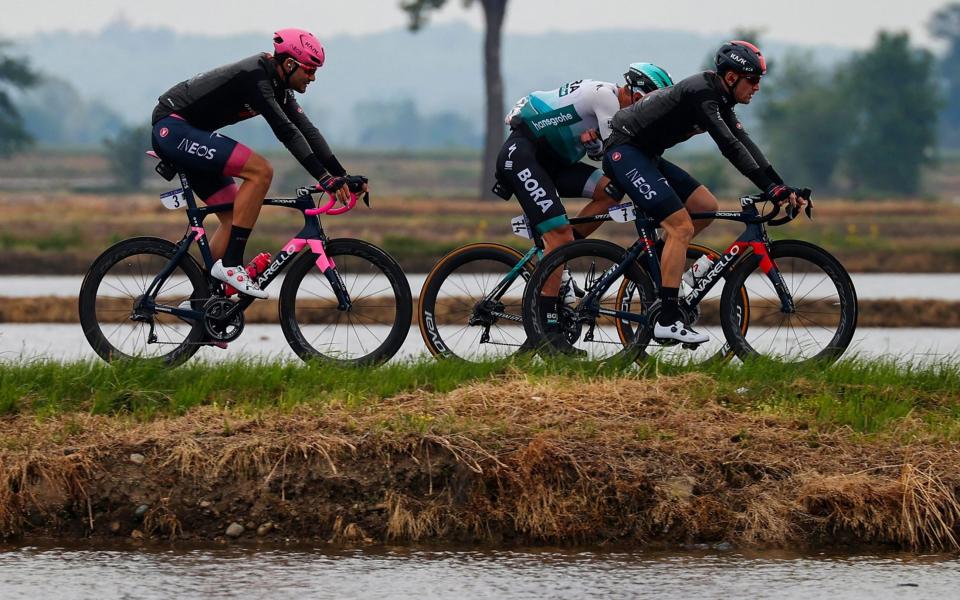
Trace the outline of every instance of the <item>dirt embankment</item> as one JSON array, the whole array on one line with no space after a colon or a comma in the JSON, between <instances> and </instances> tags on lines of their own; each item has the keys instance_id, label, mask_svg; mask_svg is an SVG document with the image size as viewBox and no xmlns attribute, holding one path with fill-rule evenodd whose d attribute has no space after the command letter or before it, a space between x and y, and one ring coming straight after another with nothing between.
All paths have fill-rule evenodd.
<instances>
[{"instance_id":1,"label":"dirt embankment","mask_svg":"<svg viewBox=\"0 0 960 600\"><path fill-rule=\"evenodd\" d=\"M724 408L726 397L697 406L686 400L688 386L710 384L697 375L653 380L607 380L572 384L568 378L531 384L523 375L469 386L447 394L413 394L392 398L365 409L338 407L252 417L210 408L145 424L122 419L77 414L39 420L32 416L6 418L0 434L0 533L4 536L211 538L229 537L351 541L394 540L560 543L615 542L629 544L727 541L743 546L885 544L915 549L956 548L960 529L960 449L932 442L858 438L845 429L818 433L804 420L747 415Z\"/></svg>"},{"instance_id":2,"label":"dirt embankment","mask_svg":"<svg viewBox=\"0 0 960 600\"><path fill-rule=\"evenodd\" d=\"M960 302L938 300L884 299L880 300L859 300L859 327L923 327L960 328ZM79 319L76 299L52 297L10 298L0 297L0 323L77 323ZM253 303L244 313L246 323L278 323L278 309L276 300ZM443 315L452 310L462 311L471 309L472 303L469 299L449 298L440 301L436 312ZM335 322L341 314L334 310L336 304L319 305L331 310L313 312L315 324L324 321ZM361 304L357 307L369 318L385 321L394 315L385 309L365 307ZM699 323L703 325L719 325L717 306L705 306ZM751 318L751 322L759 326L778 323L779 313L767 311ZM123 314L124 307L129 308L129 302L116 305L120 312L114 312L110 315ZM833 309L827 308L822 314L831 315ZM413 325L417 319L415 310L413 318Z\"/></svg>"}]
</instances>

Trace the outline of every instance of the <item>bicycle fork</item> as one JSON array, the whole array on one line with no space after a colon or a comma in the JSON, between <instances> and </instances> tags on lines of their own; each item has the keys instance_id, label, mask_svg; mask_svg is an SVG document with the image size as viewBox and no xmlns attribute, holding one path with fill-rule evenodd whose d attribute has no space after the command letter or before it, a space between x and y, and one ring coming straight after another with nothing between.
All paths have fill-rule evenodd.
<instances>
[{"instance_id":1,"label":"bicycle fork","mask_svg":"<svg viewBox=\"0 0 960 600\"><path fill-rule=\"evenodd\" d=\"M316 265L328 280L338 301L338 311L349 311L352 307L352 302L346 287L339 273L333 260L326 253L323 240L317 239L294 238L285 246L284 250L291 255L295 255L307 245L316 256Z\"/></svg>"},{"instance_id":2,"label":"bicycle fork","mask_svg":"<svg viewBox=\"0 0 960 600\"><path fill-rule=\"evenodd\" d=\"M770 256L767 244L762 241L752 241L748 242L738 241L733 244L726 254L724 258L735 249L741 253L749 248L760 260L760 268L770 281L774 288L781 303L781 312L785 314L792 314L796 312L795 302L789 290L782 273L779 268Z\"/></svg>"}]
</instances>

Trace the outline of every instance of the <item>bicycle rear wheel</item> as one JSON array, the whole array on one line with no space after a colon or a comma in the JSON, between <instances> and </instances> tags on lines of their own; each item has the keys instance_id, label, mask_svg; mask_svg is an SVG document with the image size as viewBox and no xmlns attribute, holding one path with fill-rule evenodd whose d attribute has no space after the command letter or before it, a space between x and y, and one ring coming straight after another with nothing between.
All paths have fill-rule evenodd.
<instances>
[{"instance_id":1,"label":"bicycle rear wheel","mask_svg":"<svg viewBox=\"0 0 960 600\"><path fill-rule=\"evenodd\" d=\"M600 362L613 360L629 362L637 359L643 348L634 343L623 344L619 333L620 319L610 314L621 309L620 290L631 285L639 296L641 305L654 297L654 287L648 273L635 262L628 264L621 276L613 280L603 289L596 289L605 272L626 260L626 250L610 242L599 240L581 240L564 245L543 258L531 277L524 294L523 312L525 329L532 345L550 352L565 354L588 361ZM546 296L542 293L549 281L556 283L562 280L564 268L569 272L577 300L571 306L561 301L558 308L559 334L552 332L547 326L543 302ZM583 300L592 292L596 292L594 305L586 306Z\"/></svg>"},{"instance_id":2,"label":"bicycle rear wheel","mask_svg":"<svg viewBox=\"0 0 960 600\"><path fill-rule=\"evenodd\" d=\"M326 244L326 253L334 263L352 303L350 310L341 311L330 282L315 264L315 256L310 253L301 255L284 279L279 301L280 323L287 341L296 354L305 361L318 360L353 366L381 364L394 356L403 343L411 327L412 299L406 276L397 262L382 250L364 241L353 239L333 239Z\"/></svg>"},{"instance_id":3,"label":"bicycle rear wheel","mask_svg":"<svg viewBox=\"0 0 960 600\"><path fill-rule=\"evenodd\" d=\"M523 290L533 270L530 262L518 267L524 256L514 249L500 244L478 243L455 249L442 258L429 273L420 295L418 309L419 326L424 342L431 353L438 358L452 358L467 361L479 361L509 357L524 348L527 337L522 325L521 311Z\"/></svg>"},{"instance_id":4,"label":"bicycle rear wheel","mask_svg":"<svg viewBox=\"0 0 960 600\"><path fill-rule=\"evenodd\" d=\"M741 359L762 356L783 362L803 364L818 361L832 362L838 359L850 344L856 328L858 311L856 292L849 275L837 259L819 246L796 240L774 241L770 246L770 257L779 269L794 304L795 312L784 312L778 295L771 281L761 269L761 259L756 255L745 257L732 273L721 298L721 314L724 331L735 352ZM736 305L731 293L741 286L746 287L750 300L750 330L745 334L732 324Z\"/></svg>"},{"instance_id":5,"label":"bicycle rear wheel","mask_svg":"<svg viewBox=\"0 0 960 600\"><path fill-rule=\"evenodd\" d=\"M203 326L163 312L138 308L136 303L147 291L154 279L172 259L177 249L177 245L164 239L144 237L125 240L109 248L93 262L82 283L79 298L79 318L85 337L99 356L108 362L120 359L135 359L156 360L172 366L182 363L196 353L204 336ZM208 294L207 281L202 270L190 255L185 255L162 285L155 299L157 304L176 308L184 300L206 298ZM150 340L151 324L155 339Z\"/></svg>"}]
</instances>

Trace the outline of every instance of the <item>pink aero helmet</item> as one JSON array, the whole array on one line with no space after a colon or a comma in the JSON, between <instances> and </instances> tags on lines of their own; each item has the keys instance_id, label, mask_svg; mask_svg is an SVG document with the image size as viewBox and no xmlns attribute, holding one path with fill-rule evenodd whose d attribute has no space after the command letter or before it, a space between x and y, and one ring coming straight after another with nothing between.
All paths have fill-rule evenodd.
<instances>
[{"instance_id":1,"label":"pink aero helmet","mask_svg":"<svg viewBox=\"0 0 960 600\"><path fill-rule=\"evenodd\" d=\"M324 64L324 49L318 39L311 33L305 30L296 28L289 28L276 31L273 38L275 54L284 54L307 66L320 67Z\"/></svg>"}]
</instances>

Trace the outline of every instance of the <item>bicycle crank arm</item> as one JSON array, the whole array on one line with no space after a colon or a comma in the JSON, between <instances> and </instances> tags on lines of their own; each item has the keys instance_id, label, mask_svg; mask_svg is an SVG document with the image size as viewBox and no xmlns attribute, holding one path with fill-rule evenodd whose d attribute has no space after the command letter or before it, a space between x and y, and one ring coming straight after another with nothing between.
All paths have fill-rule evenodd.
<instances>
[{"instance_id":1,"label":"bicycle crank arm","mask_svg":"<svg viewBox=\"0 0 960 600\"><path fill-rule=\"evenodd\" d=\"M510 314L501 312L492 312L491 315L496 318L515 322L522 323L522 317L515 315Z\"/></svg>"}]
</instances>

